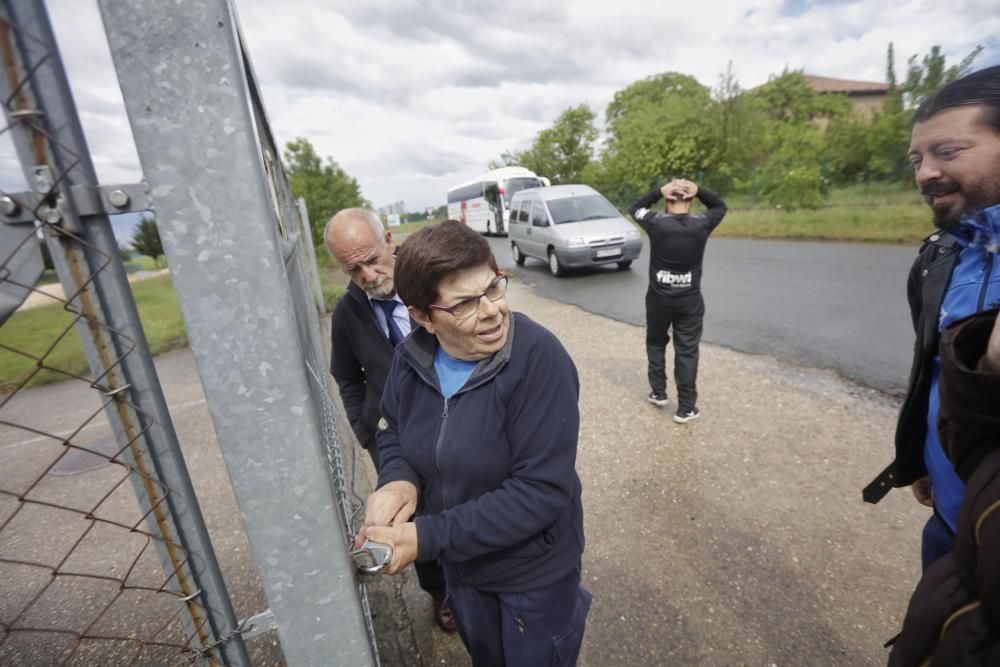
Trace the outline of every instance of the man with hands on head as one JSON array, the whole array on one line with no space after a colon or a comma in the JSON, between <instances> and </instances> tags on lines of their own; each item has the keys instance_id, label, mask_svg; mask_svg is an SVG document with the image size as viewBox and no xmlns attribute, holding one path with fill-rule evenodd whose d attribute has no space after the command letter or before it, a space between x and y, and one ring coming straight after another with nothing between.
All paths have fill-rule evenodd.
<instances>
[{"instance_id":1,"label":"man with hands on head","mask_svg":"<svg viewBox=\"0 0 1000 667\"><path fill-rule=\"evenodd\" d=\"M724 201L713 193L689 180L673 179L661 187L651 189L630 207L630 214L647 234L650 245L649 284L646 296L646 346L648 362L648 379L651 389L648 400L656 406L667 406L665 353L672 329L674 339L674 374L678 395L677 411L673 418L676 423L685 423L698 418L696 379L705 305L700 288L704 251L709 236L723 219L727 210ZM697 214L689 213L696 196L708 210ZM664 200L666 212L655 211L651 208L661 196Z\"/></svg>"}]
</instances>

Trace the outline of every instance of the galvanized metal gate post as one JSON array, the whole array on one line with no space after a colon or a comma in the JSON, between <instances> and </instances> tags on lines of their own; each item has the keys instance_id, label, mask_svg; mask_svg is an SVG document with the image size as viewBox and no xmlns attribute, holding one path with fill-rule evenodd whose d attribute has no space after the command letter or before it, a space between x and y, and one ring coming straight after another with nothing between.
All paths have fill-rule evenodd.
<instances>
[{"instance_id":1,"label":"galvanized metal gate post","mask_svg":"<svg viewBox=\"0 0 1000 667\"><path fill-rule=\"evenodd\" d=\"M146 206L144 189L136 185L99 188L44 4L35 0L5 0L0 7L0 48L3 60L0 88L11 133L31 191L10 197L17 205L6 210L4 224L28 224L40 220L71 311L78 315L77 325L107 416L122 450L117 456L136 472L130 475L165 572L186 614L182 615L196 650L231 665L249 665L249 658L238 631L235 615L198 506L146 342L106 210L141 210Z\"/></svg>"},{"instance_id":2,"label":"galvanized metal gate post","mask_svg":"<svg viewBox=\"0 0 1000 667\"><path fill-rule=\"evenodd\" d=\"M156 205L157 222L216 431L288 664L372 664L375 660L348 553L349 547L324 457L323 415L310 373L326 373L324 364L317 369L318 330L309 279L294 256L301 227L287 190L277 157L243 48L234 11L226 0L188 0L182 7L156 0L99 0L142 167Z\"/></svg>"}]
</instances>

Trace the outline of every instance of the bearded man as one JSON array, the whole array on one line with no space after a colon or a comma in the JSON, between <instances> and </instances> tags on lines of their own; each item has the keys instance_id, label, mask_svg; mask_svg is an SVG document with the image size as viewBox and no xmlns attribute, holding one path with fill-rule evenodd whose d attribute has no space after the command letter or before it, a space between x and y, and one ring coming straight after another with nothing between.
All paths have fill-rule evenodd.
<instances>
[{"instance_id":1,"label":"bearded man","mask_svg":"<svg viewBox=\"0 0 1000 667\"><path fill-rule=\"evenodd\" d=\"M940 230L926 238L911 269L908 284L908 297L916 338L908 389L896 428L896 460L864 490L865 501L877 502L893 487L911 486L917 501L933 509L921 537L923 569L953 549L956 524L964 493L963 484L941 446L938 433L940 361L939 346L941 332L954 321L1000 306L1000 144L1000 65L970 74L949 84L919 106L914 115L909 154L918 187L933 212L935 225Z\"/></svg>"}]
</instances>

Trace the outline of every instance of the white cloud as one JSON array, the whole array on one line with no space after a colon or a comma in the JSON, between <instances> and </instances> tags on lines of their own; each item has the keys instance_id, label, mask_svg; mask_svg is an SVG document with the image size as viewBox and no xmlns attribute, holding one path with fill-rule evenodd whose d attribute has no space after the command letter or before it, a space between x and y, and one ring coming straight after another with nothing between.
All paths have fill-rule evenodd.
<instances>
[{"instance_id":1,"label":"white cloud","mask_svg":"<svg viewBox=\"0 0 1000 667\"><path fill-rule=\"evenodd\" d=\"M669 70L689 73L710 87L730 60L744 89L760 84L786 67L826 76L884 81L886 45L895 42L898 74L904 76L907 57L940 43L952 64L980 43L988 47L976 65L1000 63L1000 18L993 0L958 0L950 3L910 0L887 4L870 0L763 0L739 6L726 0L710 0L673 6L651 0L539 3L526 0L423 3L418 0L330 1L310 0L236 0L239 14L276 138L281 143L302 135L359 180L364 193L376 206L403 199L412 210L443 203L446 188L472 176L506 148L523 148L566 107L586 101L601 117L614 92L639 79ZM105 183L137 180L140 171L94 1L52 0L48 4L99 175ZM8 189L19 176L5 137L0 139L0 185Z\"/></svg>"}]
</instances>

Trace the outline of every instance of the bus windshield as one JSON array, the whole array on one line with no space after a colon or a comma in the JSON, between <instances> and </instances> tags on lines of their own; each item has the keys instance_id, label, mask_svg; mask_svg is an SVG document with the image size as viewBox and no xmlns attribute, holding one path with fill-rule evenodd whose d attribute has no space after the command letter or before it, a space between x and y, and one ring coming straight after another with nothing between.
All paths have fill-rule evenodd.
<instances>
[{"instance_id":1,"label":"bus windshield","mask_svg":"<svg viewBox=\"0 0 1000 667\"><path fill-rule=\"evenodd\" d=\"M543 183L536 177L523 177L519 178L511 178L506 180L504 197L505 205L509 207L511 198L514 193L525 189L541 187Z\"/></svg>"},{"instance_id":2,"label":"bus windshield","mask_svg":"<svg viewBox=\"0 0 1000 667\"><path fill-rule=\"evenodd\" d=\"M547 203L553 222L557 225L566 223L617 217L621 215L610 202L602 196L597 194L591 194L550 200Z\"/></svg>"}]
</instances>

